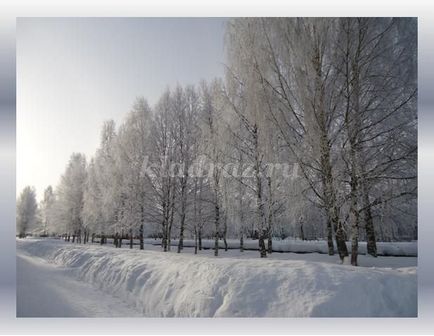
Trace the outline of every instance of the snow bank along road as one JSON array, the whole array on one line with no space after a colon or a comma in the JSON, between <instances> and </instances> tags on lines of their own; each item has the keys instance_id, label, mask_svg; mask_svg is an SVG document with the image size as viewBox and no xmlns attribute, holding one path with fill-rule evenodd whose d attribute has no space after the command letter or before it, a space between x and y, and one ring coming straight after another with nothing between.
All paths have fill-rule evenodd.
<instances>
[{"instance_id":1,"label":"snow bank along road","mask_svg":"<svg viewBox=\"0 0 434 336\"><path fill-rule=\"evenodd\" d=\"M85 317L138 316L139 314L133 307L129 307L126 303L102 292L96 289L92 285L76 280L70 270L50 264L39 258L27 256L18 251L17 258L17 317Z\"/></svg>"},{"instance_id":2,"label":"snow bank along road","mask_svg":"<svg viewBox=\"0 0 434 336\"><path fill-rule=\"evenodd\" d=\"M335 264L325 256L311 258L313 254L296 255L298 259L285 260L270 258L240 258L227 252L220 257L194 256L189 253L178 254L149 250L116 249L107 246L75 245L58 240L17 239L17 316L134 316L165 317L250 317L359 316L382 316L417 317L417 291L416 266L398 267L397 257L383 257L382 267L356 267ZM393 268L387 266L387 258L394 259Z\"/></svg>"}]
</instances>

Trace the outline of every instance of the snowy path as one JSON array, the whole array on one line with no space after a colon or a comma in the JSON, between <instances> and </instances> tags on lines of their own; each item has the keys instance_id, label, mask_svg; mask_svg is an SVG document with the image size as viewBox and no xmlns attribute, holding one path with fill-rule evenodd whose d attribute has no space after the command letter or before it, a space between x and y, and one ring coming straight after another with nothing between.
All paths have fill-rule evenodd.
<instances>
[{"instance_id":1,"label":"snowy path","mask_svg":"<svg viewBox=\"0 0 434 336\"><path fill-rule=\"evenodd\" d=\"M138 312L132 308L127 306L126 303L103 292L86 283L77 280L72 276L69 269L55 266L46 262L39 258L26 255L17 250L17 317L119 317L123 316L128 317L139 316Z\"/></svg>"}]
</instances>

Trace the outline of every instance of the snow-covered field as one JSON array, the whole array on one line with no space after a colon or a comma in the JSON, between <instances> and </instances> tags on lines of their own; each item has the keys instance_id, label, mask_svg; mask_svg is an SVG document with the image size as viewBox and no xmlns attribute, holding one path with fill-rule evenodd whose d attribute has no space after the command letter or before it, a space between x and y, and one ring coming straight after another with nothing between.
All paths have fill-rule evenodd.
<instances>
[{"instance_id":1,"label":"snow-covered field","mask_svg":"<svg viewBox=\"0 0 434 336\"><path fill-rule=\"evenodd\" d=\"M259 259L257 251L246 251L242 253L237 250L221 251L219 258L212 257L212 250L200 251L200 255L192 255L192 248L185 248L182 254L161 252L158 246L147 244L144 251L126 248L116 249L111 246L87 245L76 245L53 239L17 239L17 316L127 316L178 317L242 317L375 316L417 317L417 282L416 271L417 257L381 257L359 256L362 267L338 264L337 257L316 253L273 253L268 259Z\"/></svg>"}]
</instances>

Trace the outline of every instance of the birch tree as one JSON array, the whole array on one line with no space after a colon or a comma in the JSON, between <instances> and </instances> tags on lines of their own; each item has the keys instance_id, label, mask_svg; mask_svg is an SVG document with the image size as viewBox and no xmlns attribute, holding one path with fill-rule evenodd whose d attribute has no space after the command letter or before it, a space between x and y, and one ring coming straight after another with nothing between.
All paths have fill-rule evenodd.
<instances>
[{"instance_id":1,"label":"birch tree","mask_svg":"<svg viewBox=\"0 0 434 336\"><path fill-rule=\"evenodd\" d=\"M86 179L86 160L84 155L80 153L73 153L64 173L61 178L61 181L57 191L58 197L58 206L60 218L63 222L64 228L68 236L72 235L73 239L72 242L82 242L83 216L83 201Z\"/></svg>"},{"instance_id":2,"label":"birch tree","mask_svg":"<svg viewBox=\"0 0 434 336\"><path fill-rule=\"evenodd\" d=\"M34 188L29 186L26 186L21 193L17 201L17 216L16 221L18 237L23 238L27 235L26 234L32 227L35 223L36 219L37 204L36 197L36 192Z\"/></svg>"}]
</instances>

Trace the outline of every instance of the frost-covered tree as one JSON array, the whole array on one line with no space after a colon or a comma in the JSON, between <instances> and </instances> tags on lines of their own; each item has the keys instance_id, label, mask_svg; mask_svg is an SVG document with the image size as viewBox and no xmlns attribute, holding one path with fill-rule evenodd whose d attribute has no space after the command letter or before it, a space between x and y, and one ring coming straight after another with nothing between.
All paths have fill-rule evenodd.
<instances>
[{"instance_id":1,"label":"frost-covered tree","mask_svg":"<svg viewBox=\"0 0 434 336\"><path fill-rule=\"evenodd\" d=\"M175 149L175 161L176 165L173 173L178 177L179 209L179 236L178 253L180 253L183 247L183 242L186 223L186 219L189 203L189 191L191 187L190 167L194 161L196 154L194 151L196 142L198 141L198 135L199 97L193 86L188 86L185 90L178 86L173 93L172 97L173 115L172 132L176 146Z\"/></svg>"},{"instance_id":2,"label":"frost-covered tree","mask_svg":"<svg viewBox=\"0 0 434 336\"><path fill-rule=\"evenodd\" d=\"M375 232L373 222L372 209L385 202L404 201L415 196L414 170L415 165L414 154L416 150L415 133L416 54L415 19L358 18L339 19L325 18L287 18L271 19L254 18L230 20L228 27L228 43L229 65L227 77L234 83L229 89L239 98L239 102L232 105L239 107L238 115L244 108L243 117L253 110L252 104L257 98L262 115L269 115L274 121L274 125L289 151L288 159L294 158L300 166L300 171L311 191L300 194L297 202L313 202L323 209L326 216L329 253L333 255L333 231L341 259L347 254L345 241L349 233L348 226L352 227L353 247L353 257L357 257L358 220L364 218L369 253L375 255ZM384 194L390 184L397 185L401 181L401 192L395 191L385 198ZM264 129L266 119L256 124Z\"/></svg>"},{"instance_id":3,"label":"frost-covered tree","mask_svg":"<svg viewBox=\"0 0 434 336\"><path fill-rule=\"evenodd\" d=\"M219 249L219 240L221 236L222 206L222 167L224 162L223 149L225 144L224 139L224 134L223 130L225 126L223 116L223 111L220 97L223 92L222 81L215 80L209 85L203 81L201 84L201 123L203 147L203 152L208 168L208 181L210 188L210 192L206 201L210 203L214 209L213 214L214 230L213 228L214 246L214 254L218 257Z\"/></svg>"},{"instance_id":4,"label":"frost-covered tree","mask_svg":"<svg viewBox=\"0 0 434 336\"><path fill-rule=\"evenodd\" d=\"M119 189L121 178L116 159L116 144L117 138L115 122L111 120L104 123L101 133L101 143L95 155L95 168L97 172L99 186L101 198L101 212L104 225L102 226L103 231L99 233L101 236L101 242L104 242L106 235L114 234L117 228L117 219L121 202Z\"/></svg>"},{"instance_id":5,"label":"frost-covered tree","mask_svg":"<svg viewBox=\"0 0 434 336\"><path fill-rule=\"evenodd\" d=\"M138 233L140 241L140 249L143 249L143 238L146 233L145 222L147 218L146 200L147 200L146 194L150 192L149 187L148 179L143 169L143 163L148 160L149 146L149 141L151 122L151 110L147 102L144 98L138 98L134 104L132 109L127 117L125 122L121 125L117 141L117 163L120 176L120 183L118 192L120 193L120 211L117 219L119 224L120 229L118 233L122 239L125 232L129 233L131 248L134 233Z\"/></svg>"},{"instance_id":6,"label":"frost-covered tree","mask_svg":"<svg viewBox=\"0 0 434 336\"><path fill-rule=\"evenodd\" d=\"M92 158L89 163L87 170L87 179L86 179L83 197L83 211L82 213L84 226L87 232L87 240L91 234L92 236L92 244L94 241L95 233L99 233L104 232L104 223L102 215L102 198L100 186L100 182L98 179L98 171L97 171L94 158Z\"/></svg>"},{"instance_id":7,"label":"frost-covered tree","mask_svg":"<svg viewBox=\"0 0 434 336\"><path fill-rule=\"evenodd\" d=\"M55 209L56 203L55 195L52 186L48 186L44 192L44 197L42 201L40 206L41 214L42 228L44 235L52 234L56 232L55 213Z\"/></svg>"},{"instance_id":8,"label":"frost-covered tree","mask_svg":"<svg viewBox=\"0 0 434 336\"><path fill-rule=\"evenodd\" d=\"M73 153L64 173L61 178L61 181L58 187L57 192L58 201L57 202L57 219L63 232L67 234L68 239L69 241L72 234L72 241L82 242L83 226L83 216L84 194L87 173L86 160L84 155L80 153Z\"/></svg>"},{"instance_id":9,"label":"frost-covered tree","mask_svg":"<svg viewBox=\"0 0 434 336\"><path fill-rule=\"evenodd\" d=\"M26 186L21 193L17 201L16 227L19 238L24 238L27 232L32 229L36 221L36 214L38 208L36 198L36 192L34 187Z\"/></svg>"},{"instance_id":10,"label":"frost-covered tree","mask_svg":"<svg viewBox=\"0 0 434 336\"><path fill-rule=\"evenodd\" d=\"M148 214L148 219L161 226L162 246L164 251L170 250L172 233L172 228L175 214L176 186L177 182L174 176L170 175L170 167L175 161L175 143L172 124L174 119L173 117L173 110L172 99L170 90L166 90L160 98L154 109L155 116L152 120L149 143L150 147L148 159L144 162L143 171L149 183L149 193L147 194Z\"/></svg>"}]
</instances>

